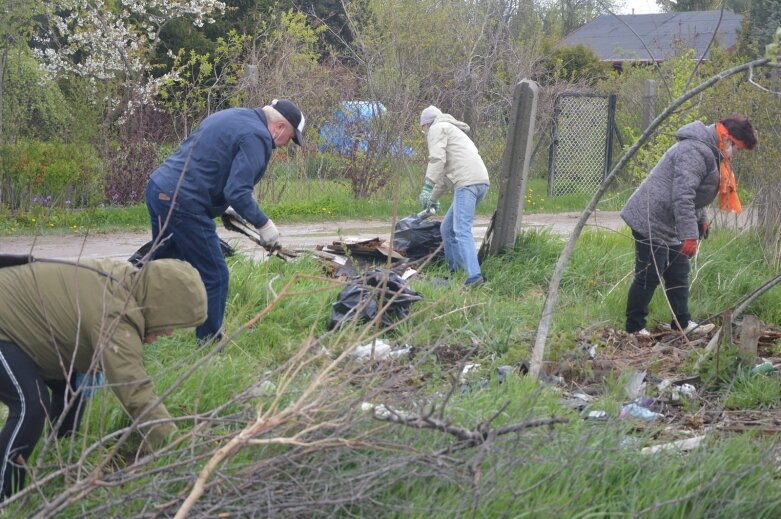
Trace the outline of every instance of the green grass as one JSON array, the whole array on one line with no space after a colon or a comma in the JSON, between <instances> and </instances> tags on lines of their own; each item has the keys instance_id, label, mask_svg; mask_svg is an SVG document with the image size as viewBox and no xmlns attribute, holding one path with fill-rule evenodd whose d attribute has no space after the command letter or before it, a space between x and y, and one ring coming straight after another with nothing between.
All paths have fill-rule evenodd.
<instances>
[{"instance_id":1,"label":"green grass","mask_svg":"<svg viewBox=\"0 0 781 519\"><path fill-rule=\"evenodd\" d=\"M451 517L458 514L491 518L512 510L511 516L564 517L646 516L651 517L775 517L781 510L781 493L774 478L773 441L747 436L715 436L706 447L688 454L640 455L639 448L659 441L664 424L641 433L622 421L594 422L581 420L575 412L561 405L556 391L519 376L499 385L493 372L496 366L527 360L548 280L564 242L546 232L522 232L515 250L483 263L489 282L481 288L465 292L460 286L464 276L456 276L449 286L435 286L431 278L447 274L442 264L433 266L411 285L425 297L411 307L415 315L396 330L382 335L390 340L417 346L422 352L411 364L415 375L399 389L392 378L365 366L357 371L364 382L337 381L320 389L354 404L364 400L390 401L404 409L421 402L440 402L457 367L425 352L425 345L439 344L474 350L469 360L481 364L451 397L446 415L453 424L471 427L488 418L507 402L495 425L553 416L568 418L567 424L509 435L498 440L478 465L480 477L466 469L481 449L470 449L451 455L464 463L441 469L419 462L385 474L391 484L375 489L371 500L359 500L342 511L358 516ZM319 339L312 352L324 347L335 354L359 340L362 327L348 327L340 332L327 332L331 307L341 287L320 277L320 264L306 257L290 264L275 260L259 264L239 256L230 260L231 284L225 324L229 333L259 314L294 276L301 276L287 298L171 393L165 403L175 416L188 416L216 408L265 378L280 384L280 368L308 339ZM587 231L579 242L562 284L562 292L548 346L548 360L562 359L578 350L577 333L594 326L621 327L633 260L631 239L626 233ZM695 320L716 312L774 274L773 267L751 259L761 257L755 237L714 233L701 252L702 269L694 283L690 307ZM353 474L360 479L369 465L392 466L402 455L443 448L454 441L444 433L393 426L371 434L386 443L384 449L314 452L300 468L291 467L290 477L315 485L316 470L339 466L333 476L334 493L339 479ZM732 360L732 352L723 357L717 384L728 407L764 410L778 405L781 386L776 377L748 376ZM113 502L113 515L140 514L157 484L170 495L185 488L185 482L163 483L152 473L118 487L95 490L61 516L71 517ZM205 353L196 345L191 331L181 331L147 349L147 368L159 392L167 388ZM128 423L114 399L104 390L94 399L76 449ZM209 429L213 435L233 433L269 403L266 398L236 402L220 413L232 418ZM287 454L286 447L248 447L220 470L227 475L267 458ZM781 323L781 292L770 291L748 309L766 322ZM621 375L607 385L597 404L612 414L622 405ZM297 398L326 360L314 361L295 380L283 402ZM338 420L345 407L295 417L288 433L298 432L308 420ZM667 309L658 295L652 305L651 320L668 320ZM367 431L375 425L366 416L341 435ZM44 491L51 499L62 491L62 480L51 482ZM204 463L185 460L181 474L198 472ZM179 461L182 452L153 461L151 468ZM85 459L84 468L94 465L110 445ZM18 513L33 511L39 502L34 497ZM217 441L192 447L197 452L220 445ZM282 484L287 478L283 474L262 484ZM50 450L45 465L52 467L58 460Z\"/></svg>"}]
</instances>

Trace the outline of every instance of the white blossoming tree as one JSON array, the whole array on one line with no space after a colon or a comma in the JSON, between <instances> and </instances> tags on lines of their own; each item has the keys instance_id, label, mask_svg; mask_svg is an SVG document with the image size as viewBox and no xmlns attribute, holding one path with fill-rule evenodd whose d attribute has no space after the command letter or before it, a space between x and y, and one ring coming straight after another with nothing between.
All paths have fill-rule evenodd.
<instances>
[{"instance_id":1,"label":"white blossoming tree","mask_svg":"<svg viewBox=\"0 0 781 519\"><path fill-rule=\"evenodd\" d=\"M224 12L225 4L217 0L77 0L43 0L49 17L47 27L36 40L36 53L48 72L55 77L77 76L96 81L116 81L120 88L116 99L112 99L118 115L131 111L140 103L150 103L163 78L150 75L149 64L159 40L160 31L169 22L178 18L189 18L195 26L214 22L213 15Z\"/></svg>"}]
</instances>

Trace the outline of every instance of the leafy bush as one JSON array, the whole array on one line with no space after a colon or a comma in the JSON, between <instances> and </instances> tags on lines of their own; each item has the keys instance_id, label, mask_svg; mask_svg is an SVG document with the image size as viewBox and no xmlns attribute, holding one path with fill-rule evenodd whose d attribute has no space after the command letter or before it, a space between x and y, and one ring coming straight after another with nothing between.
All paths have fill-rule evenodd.
<instances>
[{"instance_id":1,"label":"leafy bush","mask_svg":"<svg viewBox=\"0 0 781 519\"><path fill-rule=\"evenodd\" d=\"M56 141L44 142L36 140L23 140L0 147L0 202L12 210L27 210L35 205L46 206L80 207L94 201L99 191L100 181L99 170L101 163L93 148L85 144L67 144Z\"/></svg>"},{"instance_id":2,"label":"leafy bush","mask_svg":"<svg viewBox=\"0 0 781 519\"><path fill-rule=\"evenodd\" d=\"M3 71L6 77L2 79L3 83L2 94L2 110L0 110L0 125L2 129L3 142L12 142L20 138L25 138L46 140L67 134L72 127L73 123L68 104L57 84L45 77L38 64L27 49L19 48L7 53L8 61Z\"/></svg>"}]
</instances>

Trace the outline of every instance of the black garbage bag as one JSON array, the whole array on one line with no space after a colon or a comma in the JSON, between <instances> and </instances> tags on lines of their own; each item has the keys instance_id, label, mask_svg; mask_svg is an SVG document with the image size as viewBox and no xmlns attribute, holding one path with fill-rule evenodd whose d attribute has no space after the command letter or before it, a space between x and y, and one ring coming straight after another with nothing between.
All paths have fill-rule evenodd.
<instances>
[{"instance_id":1,"label":"black garbage bag","mask_svg":"<svg viewBox=\"0 0 781 519\"><path fill-rule=\"evenodd\" d=\"M422 218L416 215L412 215L398 221L395 227L393 243L393 249L398 251L406 256L409 260L417 260L427 256L434 252L442 243L442 239L440 229L441 221ZM441 249L437 256L444 255Z\"/></svg>"},{"instance_id":2,"label":"black garbage bag","mask_svg":"<svg viewBox=\"0 0 781 519\"><path fill-rule=\"evenodd\" d=\"M152 247L154 241L149 241L143 245L132 255L127 259L130 263L139 268L143 265L143 258L148 254ZM228 243L221 239L219 239L220 243L220 247L224 257L230 257L235 254L235 250Z\"/></svg>"},{"instance_id":3,"label":"black garbage bag","mask_svg":"<svg viewBox=\"0 0 781 519\"><path fill-rule=\"evenodd\" d=\"M340 292L336 302L332 303L332 313L329 329L333 329L345 322L356 320L364 323L373 320L377 315L378 311L392 300L381 317L382 326L388 326L400 319L409 315L409 309L411 304L422 299L422 295L411 289L407 283L399 275L392 271L384 269L372 269L363 276L353 281Z\"/></svg>"}]
</instances>

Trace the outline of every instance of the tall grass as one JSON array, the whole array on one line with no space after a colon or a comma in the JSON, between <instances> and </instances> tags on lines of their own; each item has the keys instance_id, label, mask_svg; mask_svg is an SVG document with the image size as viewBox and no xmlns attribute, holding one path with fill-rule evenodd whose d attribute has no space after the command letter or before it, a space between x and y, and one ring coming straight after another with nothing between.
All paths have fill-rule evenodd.
<instances>
[{"instance_id":1,"label":"tall grass","mask_svg":"<svg viewBox=\"0 0 781 519\"><path fill-rule=\"evenodd\" d=\"M640 454L640 448L655 442L664 425L641 432L621 421L591 422L561 404L557 392L518 374L499 384L493 368L503 364L517 365L527 357L550 273L564 243L545 232L524 232L513 251L483 263L489 282L477 290L464 291L457 275L445 287L432 281L447 274L443 265L432 265L410 284L425 297L412 306L412 316L393 330L350 325L340 330L327 331L331 307L342 285L322 276L319 262L305 257L289 264L274 260L258 264L242 256L230 259L231 283L226 322L229 334L274 302L290 279L297 279L293 287L258 324L233 339L167 397L166 405L191 437L153 458L137 458L138 439L122 447L120 454L82 498L63 508L58 516L173 514L205 460L262 412L283 411L306 396L311 404L255 438L268 443L245 446L218 467L192 515L372 516L475 516L584 517L588 516L703 517L775 517L781 510L781 493L774 479L774 442L751 437L714 436L705 447L690 454ZM632 265L632 239L625 233L588 231L582 237L562 285L563 292L554 325L551 360L562 359L578 351L577 333L594 326L621 327ZM754 259L760 249L754 236L716 232L702 249L691 298L691 312L698 320L740 299L749 289L773 275L772 267ZM79 460L80 450L128 423L110 392L103 389L92 399L83 433L37 460L36 478L63 467L66 474L12 505L8 513L28 515L46 509L45 501L78 484L111 448L112 439ZM465 450L447 433L379 423L358 409L363 401L388 403L405 413L422 413L434 403L448 423L461 427L495 427L553 416L567 419L569 423L510 434ZM171 386L209 351L197 346L190 331L182 331L147 348L147 366L159 392ZM367 342L374 333L395 344L411 344L416 354L408 361L373 364L334 360L340 353ZM748 379L730 385L729 405L764 408L778 403L755 396L764 387ZM767 292L749 311L770 323L781 322L781 292ZM619 408L623 395L606 387L601 402L608 411ZM659 293L652 306L652 320L669 320ZM458 375L465 361L480 364L462 382ZM281 443L280 438L295 438L299 444Z\"/></svg>"}]
</instances>

